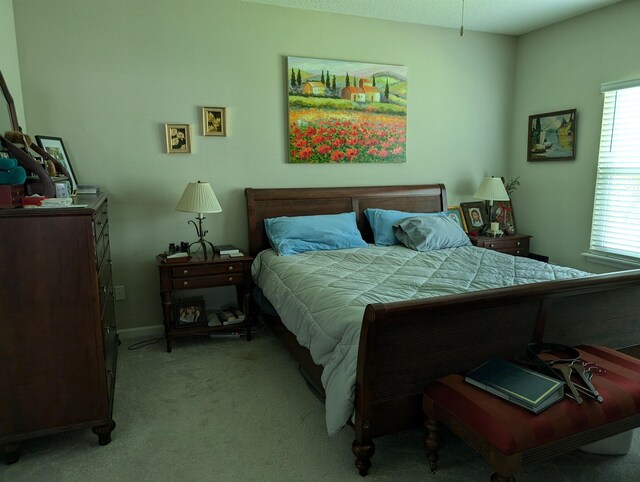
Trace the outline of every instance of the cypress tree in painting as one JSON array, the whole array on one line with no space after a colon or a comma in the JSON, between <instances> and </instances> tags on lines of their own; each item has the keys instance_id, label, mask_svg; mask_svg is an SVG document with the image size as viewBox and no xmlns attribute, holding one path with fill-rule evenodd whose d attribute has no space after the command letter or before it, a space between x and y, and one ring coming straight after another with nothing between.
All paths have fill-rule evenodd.
<instances>
[{"instance_id":1,"label":"cypress tree in painting","mask_svg":"<svg viewBox=\"0 0 640 482\"><path fill-rule=\"evenodd\" d=\"M330 88L330 75L328 69L325 77L326 81L326 84L325 84L327 88Z\"/></svg>"},{"instance_id":2,"label":"cypress tree in painting","mask_svg":"<svg viewBox=\"0 0 640 482\"><path fill-rule=\"evenodd\" d=\"M325 84L324 70L322 70L321 81L321 83Z\"/></svg>"},{"instance_id":3,"label":"cypress tree in painting","mask_svg":"<svg viewBox=\"0 0 640 482\"><path fill-rule=\"evenodd\" d=\"M376 82L375 75L372 76L373 80L372 84L375 88L376 85Z\"/></svg>"},{"instance_id":4,"label":"cypress tree in painting","mask_svg":"<svg viewBox=\"0 0 640 482\"><path fill-rule=\"evenodd\" d=\"M290 83L292 88L295 88L296 84L296 79L295 75L294 70L295 69L291 68L291 78Z\"/></svg>"},{"instance_id":5,"label":"cypress tree in painting","mask_svg":"<svg viewBox=\"0 0 640 482\"><path fill-rule=\"evenodd\" d=\"M389 97L389 88L388 77L386 81L385 93L385 97L388 101Z\"/></svg>"},{"instance_id":6,"label":"cypress tree in painting","mask_svg":"<svg viewBox=\"0 0 640 482\"><path fill-rule=\"evenodd\" d=\"M297 85L300 86L302 85L302 81L300 69L298 69L297 76Z\"/></svg>"},{"instance_id":7,"label":"cypress tree in painting","mask_svg":"<svg viewBox=\"0 0 640 482\"><path fill-rule=\"evenodd\" d=\"M335 92L336 88L336 79L334 74L332 81L332 88Z\"/></svg>"},{"instance_id":8,"label":"cypress tree in painting","mask_svg":"<svg viewBox=\"0 0 640 482\"><path fill-rule=\"evenodd\" d=\"M348 71L346 74L345 85L345 87L350 87L350 81Z\"/></svg>"}]
</instances>

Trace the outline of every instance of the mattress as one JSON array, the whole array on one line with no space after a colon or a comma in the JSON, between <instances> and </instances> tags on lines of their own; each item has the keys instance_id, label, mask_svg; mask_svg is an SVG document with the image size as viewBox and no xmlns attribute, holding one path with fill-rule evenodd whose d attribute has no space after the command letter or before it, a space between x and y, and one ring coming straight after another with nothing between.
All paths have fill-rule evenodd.
<instances>
[{"instance_id":1,"label":"mattress","mask_svg":"<svg viewBox=\"0 0 640 482\"><path fill-rule=\"evenodd\" d=\"M296 336L299 344L308 348L315 363L323 366L322 382L326 393L326 424L329 435L335 434L346 424L353 411L358 346L361 324L366 304L428 298L517 285L587 276L586 272L470 246L426 252L418 252L402 246L371 246L361 248L311 252L281 257L272 250L265 250L256 257L252 267L254 281L275 308L285 326Z\"/></svg>"}]
</instances>

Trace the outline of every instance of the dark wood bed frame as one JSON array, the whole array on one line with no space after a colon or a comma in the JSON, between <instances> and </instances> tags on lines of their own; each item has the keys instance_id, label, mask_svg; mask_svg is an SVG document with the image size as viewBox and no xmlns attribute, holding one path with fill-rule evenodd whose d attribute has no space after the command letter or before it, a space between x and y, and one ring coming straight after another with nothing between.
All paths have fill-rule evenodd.
<instances>
[{"instance_id":1,"label":"dark wood bed frame","mask_svg":"<svg viewBox=\"0 0 640 482\"><path fill-rule=\"evenodd\" d=\"M421 403L423 390L431 382L447 374L465 372L492 356L509 358L523 357L527 342L542 340L571 345L595 343L617 349L640 344L640 269L568 280L547 282L420 300L371 304L366 307L362 325L357 363L353 452L360 475L367 475L375 451L374 438L419 425L423 418ZM262 221L268 217L326 214L354 211L364 239L372 243L372 233L362 210L373 207L414 212L434 212L447 210L446 190L443 184L424 185L322 188L246 189L249 239L249 248L252 255L270 247ZM311 379L314 386L321 387L320 378L322 367L314 364L308 350L297 343L295 336L277 319L270 325Z\"/></svg>"}]
</instances>

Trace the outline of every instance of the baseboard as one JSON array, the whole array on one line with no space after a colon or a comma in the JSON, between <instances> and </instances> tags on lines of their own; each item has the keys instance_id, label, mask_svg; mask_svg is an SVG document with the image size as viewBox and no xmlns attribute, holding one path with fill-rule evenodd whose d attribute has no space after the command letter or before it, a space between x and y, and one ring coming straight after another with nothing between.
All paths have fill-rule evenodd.
<instances>
[{"instance_id":1,"label":"baseboard","mask_svg":"<svg viewBox=\"0 0 640 482\"><path fill-rule=\"evenodd\" d=\"M159 325L152 325L140 327L124 329L119 329L118 331L119 337L123 340L128 340L149 337L162 337L164 333L164 328L161 324Z\"/></svg>"}]
</instances>

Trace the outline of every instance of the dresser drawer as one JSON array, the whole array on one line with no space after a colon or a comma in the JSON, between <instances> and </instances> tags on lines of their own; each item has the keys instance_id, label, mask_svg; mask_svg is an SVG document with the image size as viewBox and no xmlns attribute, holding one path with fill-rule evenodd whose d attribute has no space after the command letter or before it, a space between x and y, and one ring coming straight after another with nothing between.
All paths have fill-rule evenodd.
<instances>
[{"instance_id":1,"label":"dresser drawer","mask_svg":"<svg viewBox=\"0 0 640 482\"><path fill-rule=\"evenodd\" d=\"M100 236L96 239L96 260L98 268L101 268L102 264L105 259L109 259L110 256L109 251L109 228L108 223L103 229Z\"/></svg>"},{"instance_id":2,"label":"dresser drawer","mask_svg":"<svg viewBox=\"0 0 640 482\"><path fill-rule=\"evenodd\" d=\"M243 282L243 274L239 271L232 274L227 274L203 276L188 277L175 279L172 280L172 289L176 290L207 287L223 286L227 285L240 284ZM210 273L212 271L206 271Z\"/></svg>"},{"instance_id":3,"label":"dresser drawer","mask_svg":"<svg viewBox=\"0 0 640 482\"><path fill-rule=\"evenodd\" d=\"M99 238L102 231L106 226L108 222L108 205L106 201L98 208L95 214L94 219L94 227L95 237Z\"/></svg>"},{"instance_id":4,"label":"dresser drawer","mask_svg":"<svg viewBox=\"0 0 640 482\"><path fill-rule=\"evenodd\" d=\"M181 278L217 274L224 274L231 273L236 274L241 274L243 264L240 262L231 262L229 263L224 263L210 264L199 266L188 266L176 267L172 269L172 278Z\"/></svg>"},{"instance_id":5,"label":"dresser drawer","mask_svg":"<svg viewBox=\"0 0 640 482\"><path fill-rule=\"evenodd\" d=\"M111 265L109 262L105 262L101 267L98 273L98 284L100 304L100 309L101 317L104 312L106 302L108 297L112 296L112 286L111 273Z\"/></svg>"}]
</instances>

